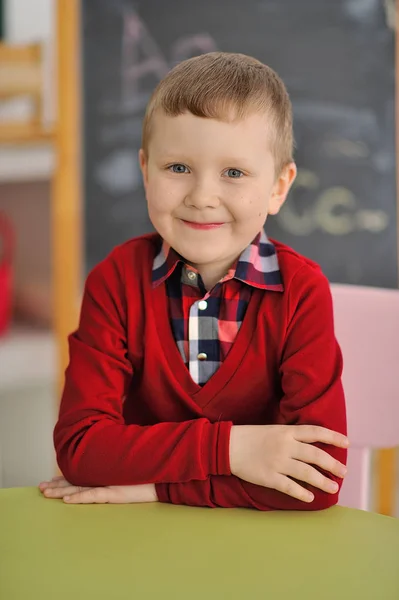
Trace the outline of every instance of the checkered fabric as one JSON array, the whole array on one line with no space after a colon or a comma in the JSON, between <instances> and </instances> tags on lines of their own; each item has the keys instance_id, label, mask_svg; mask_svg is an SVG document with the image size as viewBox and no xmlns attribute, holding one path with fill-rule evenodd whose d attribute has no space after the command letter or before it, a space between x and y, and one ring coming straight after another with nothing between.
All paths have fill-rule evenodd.
<instances>
[{"instance_id":1,"label":"checkered fabric","mask_svg":"<svg viewBox=\"0 0 399 600\"><path fill-rule=\"evenodd\" d=\"M165 282L172 330L180 353L194 381L202 387L218 369L228 354L235 340L245 315L254 288L277 291L284 291L275 247L262 230L242 253L228 272L212 289L207 291L197 270L188 264L176 251L163 241L153 264L152 280L154 288Z\"/></svg>"}]
</instances>

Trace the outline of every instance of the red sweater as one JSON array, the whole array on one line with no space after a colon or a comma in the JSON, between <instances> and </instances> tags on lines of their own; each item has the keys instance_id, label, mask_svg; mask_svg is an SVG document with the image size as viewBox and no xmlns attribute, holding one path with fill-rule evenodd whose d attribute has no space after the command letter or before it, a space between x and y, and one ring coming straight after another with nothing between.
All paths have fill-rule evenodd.
<instances>
[{"instance_id":1,"label":"red sweater","mask_svg":"<svg viewBox=\"0 0 399 600\"><path fill-rule=\"evenodd\" d=\"M151 275L157 237L151 234L130 241L118 247L88 275L78 330L69 337L70 358L54 439L59 466L66 479L76 485L95 486L155 483L160 501L201 506L242 507L311 510L326 508L336 503L338 497L308 486L315 495L315 501L307 504L276 491L242 481L231 474L229 460L230 429L233 424L317 424L346 434L345 402L341 383L342 357L334 335L331 296L328 282L317 265L275 241L285 292L254 290L244 320L232 349L219 369L202 388L193 381L175 343L169 321L165 285L152 288ZM346 462L346 450L326 446L328 452L342 462Z\"/></svg>"}]
</instances>

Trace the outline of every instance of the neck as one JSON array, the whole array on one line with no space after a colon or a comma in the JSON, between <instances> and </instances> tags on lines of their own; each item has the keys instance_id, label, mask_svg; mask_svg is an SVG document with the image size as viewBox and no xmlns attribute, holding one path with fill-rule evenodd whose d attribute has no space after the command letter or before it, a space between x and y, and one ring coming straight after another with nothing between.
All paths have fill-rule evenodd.
<instances>
[{"instance_id":1,"label":"neck","mask_svg":"<svg viewBox=\"0 0 399 600\"><path fill-rule=\"evenodd\" d=\"M193 264L193 265L199 273L205 287L207 291L211 290L227 273L234 263L235 263L236 259L233 260L225 261L218 263L214 263L207 265L201 265Z\"/></svg>"}]
</instances>

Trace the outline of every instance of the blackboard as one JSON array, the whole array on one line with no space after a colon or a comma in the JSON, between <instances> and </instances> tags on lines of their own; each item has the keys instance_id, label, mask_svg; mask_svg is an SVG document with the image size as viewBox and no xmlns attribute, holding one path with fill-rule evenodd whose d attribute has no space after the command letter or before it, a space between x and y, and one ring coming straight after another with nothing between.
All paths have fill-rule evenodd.
<instances>
[{"instance_id":1,"label":"blackboard","mask_svg":"<svg viewBox=\"0 0 399 600\"><path fill-rule=\"evenodd\" d=\"M82 61L85 228L86 271L91 270L116 244L152 229L147 215L137 158L141 137L141 123L146 103L154 87L169 69L183 59L209 51L218 50L250 54L273 67L285 81L294 106L296 149L295 157L299 170L297 182L279 216L268 220L266 228L268 235L278 239L318 262L332 282L397 287L397 224L395 134L394 0L203 0L196 2L180 0L82 0Z\"/></svg>"}]
</instances>

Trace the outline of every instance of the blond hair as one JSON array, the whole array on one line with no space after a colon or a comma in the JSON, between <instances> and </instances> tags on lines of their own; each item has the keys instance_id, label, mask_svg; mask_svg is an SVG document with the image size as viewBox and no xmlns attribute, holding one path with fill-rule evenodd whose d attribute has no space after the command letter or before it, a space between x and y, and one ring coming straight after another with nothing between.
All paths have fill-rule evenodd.
<instances>
[{"instance_id":1,"label":"blond hair","mask_svg":"<svg viewBox=\"0 0 399 600\"><path fill-rule=\"evenodd\" d=\"M293 160L294 141L293 137L292 108L288 93L283 82L274 70L252 57L236 53L212 52L183 61L173 68L156 87L149 101L143 122L142 145L144 151L148 156L148 146L151 133L151 125L154 114L161 109L167 116L177 116L188 111L196 116L224 120L239 119L256 112L265 112L271 119L270 137L271 149L274 156L276 174L280 173L281 169Z\"/></svg>"}]
</instances>

